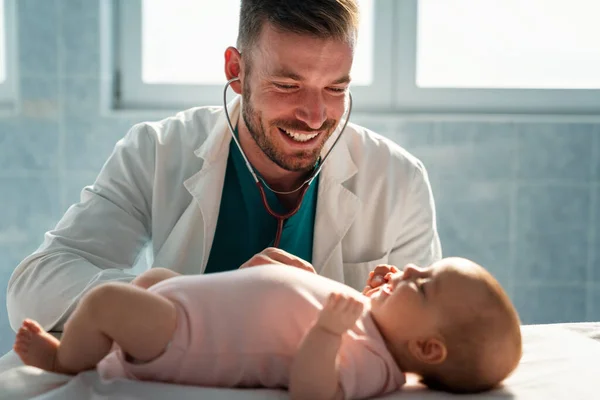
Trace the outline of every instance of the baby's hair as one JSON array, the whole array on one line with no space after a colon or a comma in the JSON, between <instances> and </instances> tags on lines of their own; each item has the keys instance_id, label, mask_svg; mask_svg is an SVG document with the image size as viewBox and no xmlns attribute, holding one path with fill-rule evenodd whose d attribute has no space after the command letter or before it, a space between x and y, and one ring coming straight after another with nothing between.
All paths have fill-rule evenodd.
<instances>
[{"instance_id":1,"label":"baby's hair","mask_svg":"<svg viewBox=\"0 0 600 400\"><path fill-rule=\"evenodd\" d=\"M478 304L467 304L457 319L446 321L440 329L447 348L447 358L442 364L433 366L429 372L422 374L422 382L430 389L456 393L476 393L492 389L512 372L516 366L518 359L508 363L495 355L504 354L507 350L507 346L520 357L522 344L518 316L505 293L497 283L493 282L490 286L486 285L486 293Z\"/></svg>"}]
</instances>

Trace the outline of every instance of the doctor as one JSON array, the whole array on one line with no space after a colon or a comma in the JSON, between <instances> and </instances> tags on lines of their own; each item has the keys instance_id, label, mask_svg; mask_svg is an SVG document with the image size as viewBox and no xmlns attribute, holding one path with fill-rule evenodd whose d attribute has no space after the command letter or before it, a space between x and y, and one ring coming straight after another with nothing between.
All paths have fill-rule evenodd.
<instances>
[{"instance_id":1,"label":"doctor","mask_svg":"<svg viewBox=\"0 0 600 400\"><path fill-rule=\"evenodd\" d=\"M421 162L393 142L351 122L343 129L350 110L349 84L359 17L356 0L242 0L237 48L229 47L225 52L225 75L231 86L227 115L222 107L201 107L184 111L162 121L136 124L117 145L93 185L83 189L80 202L70 207L55 229L46 233L42 246L19 264L9 281L7 300L10 323L15 330L26 316L40 321L45 329L59 330L82 294L104 281L133 281L135 276L126 272L148 248L149 265L168 268L183 274L209 273L251 265L266 255L275 259L292 254L307 261L298 265L362 290L371 270L380 264L428 264L441 258L432 194L426 170ZM256 257L252 256L275 245L287 253L269 250Z\"/></svg>"}]
</instances>

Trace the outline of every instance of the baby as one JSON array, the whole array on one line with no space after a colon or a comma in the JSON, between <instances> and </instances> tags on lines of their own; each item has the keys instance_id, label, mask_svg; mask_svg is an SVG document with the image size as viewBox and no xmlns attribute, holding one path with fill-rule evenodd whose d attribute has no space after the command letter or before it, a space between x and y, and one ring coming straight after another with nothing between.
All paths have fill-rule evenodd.
<instances>
[{"instance_id":1,"label":"baby","mask_svg":"<svg viewBox=\"0 0 600 400\"><path fill-rule=\"evenodd\" d=\"M73 374L96 367L103 378L126 378L205 386L288 388L291 398L311 399L330 398L368 398L399 390L405 382L405 373L415 373L428 387L454 392L476 392L494 388L514 370L521 356L521 336L518 316L508 297L494 278L480 266L463 258L446 258L424 269L409 264L402 272L388 266L384 284L374 288L367 286L362 294L346 285L300 269L277 265L266 265L207 275L177 276L170 270L153 269L141 275L137 281L158 282L147 290L131 284L109 283L94 288L85 295L66 324L60 341L47 333L33 320L25 320L17 335L14 349L25 364L60 373Z\"/></svg>"}]
</instances>

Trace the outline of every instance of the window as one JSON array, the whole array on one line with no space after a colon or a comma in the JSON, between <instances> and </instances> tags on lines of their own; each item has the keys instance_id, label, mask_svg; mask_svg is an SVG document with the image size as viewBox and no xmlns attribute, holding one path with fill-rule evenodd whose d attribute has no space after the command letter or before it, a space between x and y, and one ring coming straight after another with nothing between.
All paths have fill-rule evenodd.
<instances>
[{"instance_id":1,"label":"window","mask_svg":"<svg viewBox=\"0 0 600 400\"><path fill-rule=\"evenodd\" d=\"M221 0L217 2L210 0L130 0L126 2L116 2L119 23L117 68L119 72L119 107L131 109L158 108L177 108L198 105L208 105L221 104L224 81L223 56L225 48L236 43L239 18L239 0ZM352 72L353 80L352 88L356 106L375 107L389 105L393 88L385 81L377 77L391 75L391 65L387 63L374 63L377 54L388 54L391 47L392 16L389 12L394 0L359 0L362 14L359 38ZM384 38L376 41L375 37Z\"/></svg>"},{"instance_id":2,"label":"window","mask_svg":"<svg viewBox=\"0 0 600 400\"><path fill-rule=\"evenodd\" d=\"M404 111L457 112L528 113L597 114L600 110L600 43L600 29L596 17L600 11L600 3L595 0L469 0L408 0L398 2L398 21L399 31L397 96L395 107Z\"/></svg>"},{"instance_id":3,"label":"window","mask_svg":"<svg viewBox=\"0 0 600 400\"><path fill-rule=\"evenodd\" d=\"M14 47L13 42L14 39L13 28L14 19L13 0L0 0L0 109L11 108L14 101L14 61L13 51Z\"/></svg>"},{"instance_id":4,"label":"window","mask_svg":"<svg viewBox=\"0 0 600 400\"><path fill-rule=\"evenodd\" d=\"M419 3L417 26L417 65L416 82L419 87L456 88L565 89L600 89L600 27L597 20L600 10L600 4L597 0L575 1L567 8L564 1L532 0L485 0L469 1L458 8L454 2L446 1L424 0Z\"/></svg>"},{"instance_id":5,"label":"window","mask_svg":"<svg viewBox=\"0 0 600 400\"><path fill-rule=\"evenodd\" d=\"M362 13L361 27L353 71L352 88L355 110L418 113L451 113L456 112L598 114L600 107L600 27L596 20L600 12L600 2L595 0L441 0L359 0ZM239 0L129 0L115 3L119 7L118 104L121 108L174 108L221 103L224 82L223 53L225 48L236 43Z\"/></svg>"}]
</instances>

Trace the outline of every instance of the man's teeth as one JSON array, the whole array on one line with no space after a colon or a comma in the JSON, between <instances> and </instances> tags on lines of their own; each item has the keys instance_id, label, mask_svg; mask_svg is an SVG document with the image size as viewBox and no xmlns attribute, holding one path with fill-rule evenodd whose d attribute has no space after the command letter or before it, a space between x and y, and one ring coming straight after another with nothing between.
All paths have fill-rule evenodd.
<instances>
[{"instance_id":1,"label":"man's teeth","mask_svg":"<svg viewBox=\"0 0 600 400\"><path fill-rule=\"evenodd\" d=\"M318 131L317 133L309 134L303 134L282 129L285 133L293 139L300 142L305 142L312 139L318 135Z\"/></svg>"}]
</instances>

